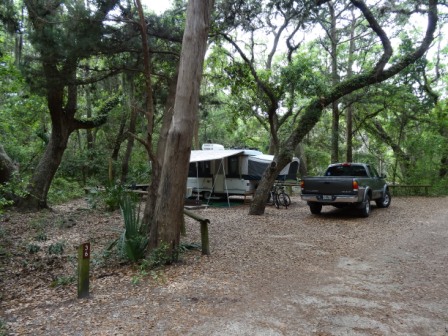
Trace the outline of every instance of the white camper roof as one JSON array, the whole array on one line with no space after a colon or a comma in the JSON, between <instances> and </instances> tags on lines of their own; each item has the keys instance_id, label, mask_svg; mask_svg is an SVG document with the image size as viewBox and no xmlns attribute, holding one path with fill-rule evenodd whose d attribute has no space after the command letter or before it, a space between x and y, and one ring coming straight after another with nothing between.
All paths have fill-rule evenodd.
<instances>
[{"instance_id":1,"label":"white camper roof","mask_svg":"<svg viewBox=\"0 0 448 336\"><path fill-rule=\"evenodd\" d=\"M225 158L231 156L240 154L244 152L244 150L192 150L191 152L190 159L190 163L196 162L207 161L217 160Z\"/></svg>"}]
</instances>

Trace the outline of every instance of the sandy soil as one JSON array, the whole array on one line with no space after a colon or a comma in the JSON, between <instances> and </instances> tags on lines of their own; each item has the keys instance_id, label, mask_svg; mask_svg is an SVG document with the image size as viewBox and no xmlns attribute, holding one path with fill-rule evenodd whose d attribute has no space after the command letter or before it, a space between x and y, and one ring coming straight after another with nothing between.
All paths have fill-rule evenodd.
<instances>
[{"instance_id":1,"label":"sandy soil","mask_svg":"<svg viewBox=\"0 0 448 336\"><path fill-rule=\"evenodd\" d=\"M348 211L325 207L321 216L311 215L305 203L293 196L293 203L287 210L268 207L265 216L247 216L248 207L212 208L196 211L212 221L209 228L211 256L202 256L200 251L188 251L182 258L182 262L153 272L142 273L138 267L122 263L107 262L102 256L106 247L119 233L122 224L119 212L107 214L87 209L83 201L54 208L53 212L26 216L10 213L3 217L0 228L0 304L1 333L11 335L323 335L448 335L448 198L394 198L389 209L373 208L370 218L359 218ZM64 286L50 286L75 274L77 246L88 239L92 245L91 297L87 299L76 299L76 283L72 282ZM199 225L188 218L186 242L200 242ZM49 254L48 247L62 241L65 246L63 256ZM41 250L33 254L29 253L29 245L39 245ZM38 240L44 232L46 240Z\"/></svg>"}]
</instances>

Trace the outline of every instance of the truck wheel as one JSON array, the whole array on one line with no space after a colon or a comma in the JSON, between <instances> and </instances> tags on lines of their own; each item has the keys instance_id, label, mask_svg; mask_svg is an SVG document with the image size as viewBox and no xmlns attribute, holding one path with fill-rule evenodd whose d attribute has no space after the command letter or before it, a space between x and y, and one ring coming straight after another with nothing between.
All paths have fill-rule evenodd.
<instances>
[{"instance_id":1,"label":"truck wheel","mask_svg":"<svg viewBox=\"0 0 448 336\"><path fill-rule=\"evenodd\" d=\"M391 200L391 196L389 190L387 190L383 196L380 199L376 200L376 203L377 207L382 208L386 208L390 206Z\"/></svg>"},{"instance_id":2,"label":"truck wheel","mask_svg":"<svg viewBox=\"0 0 448 336\"><path fill-rule=\"evenodd\" d=\"M371 201L370 195L367 195L365 200L366 201L362 203L360 210L361 217L369 217L371 209L370 205L370 201Z\"/></svg>"},{"instance_id":3,"label":"truck wheel","mask_svg":"<svg viewBox=\"0 0 448 336\"><path fill-rule=\"evenodd\" d=\"M312 214L320 214L322 209L322 205L318 203L309 203L309 207Z\"/></svg>"}]
</instances>

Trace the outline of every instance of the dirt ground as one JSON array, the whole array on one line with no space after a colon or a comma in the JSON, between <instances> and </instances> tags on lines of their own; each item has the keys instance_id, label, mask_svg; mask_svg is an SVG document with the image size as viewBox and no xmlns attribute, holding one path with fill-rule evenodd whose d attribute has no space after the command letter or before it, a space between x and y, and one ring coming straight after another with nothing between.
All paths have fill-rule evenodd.
<instances>
[{"instance_id":1,"label":"dirt ground","mask_svg":"<svg viewBox=\"0 0 448 336\"><path fill-rule=\"evenodd\" d=\"M288 210L268 207L264 216L247 216L248 206L203 209L196 211L212 221L209 227L211 256L202 256L200 251L187 251L180 262L160 270L143 272L136 266L104 259L103 254L109 243L119 235L122 222L119 212L105 214L88 208L82 200L62 206L54 207L53 211L34 215L5 214L0 223L0 334L13 335L293 335L413 335L448 336L448 198L393 198L391 208L385 209L373 208L370 218L359 218L348 211L325 207L321 216L311 215L307 206L296 196ZM76 299L76 246L88 240L92 245L90 299ZM187 243L200 241L199 224L187 219L187 236L181 239ZM64 246L62 255L49 252L50 246ZM33 246L39 246L40 250L30 254Z\"/></svg>"}]
</instances>

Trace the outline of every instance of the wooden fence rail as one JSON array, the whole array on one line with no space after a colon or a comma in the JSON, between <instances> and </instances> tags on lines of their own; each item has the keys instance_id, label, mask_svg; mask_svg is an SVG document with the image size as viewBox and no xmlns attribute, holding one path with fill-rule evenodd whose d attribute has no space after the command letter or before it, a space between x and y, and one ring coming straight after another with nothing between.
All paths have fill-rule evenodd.
<instances>
[{"instance_id":1,"label":"wooden fence rail","mask_svg":"<svg viewBox=\"0 0 448 336\"><path fill-rule=\"evenodd\" d=\"M425 195L425 196L429 195L429 191L431 187L431 185L406 185L397 184L393 185L388 186L393 196L408 196Z\"/></svg>"}]
</instances>

